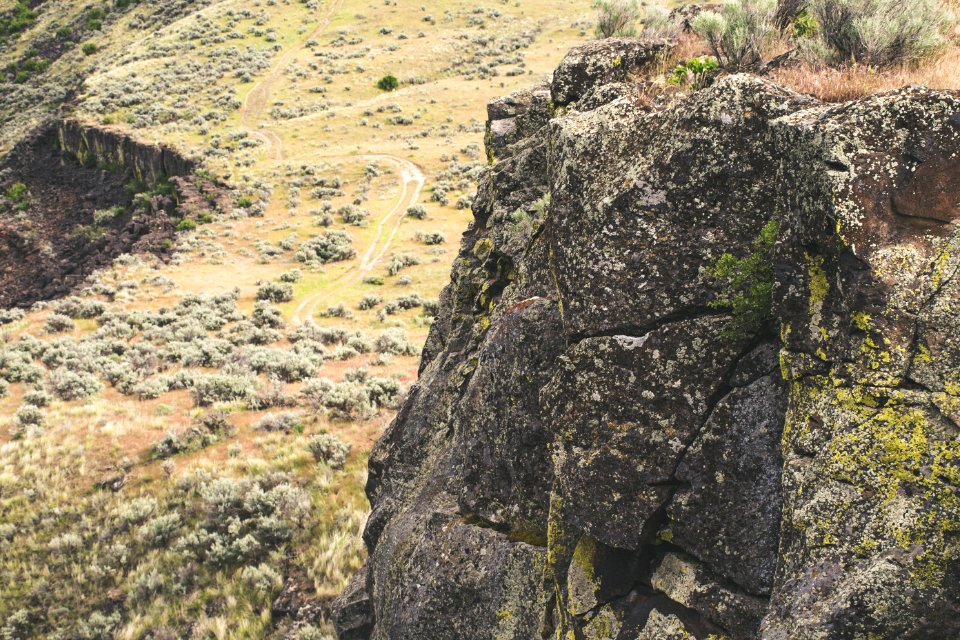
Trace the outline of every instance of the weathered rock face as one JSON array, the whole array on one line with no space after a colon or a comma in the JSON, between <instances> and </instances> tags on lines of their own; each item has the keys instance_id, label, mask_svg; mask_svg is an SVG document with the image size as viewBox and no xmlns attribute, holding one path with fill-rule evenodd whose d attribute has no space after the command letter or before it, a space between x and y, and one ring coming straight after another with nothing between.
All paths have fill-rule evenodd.
<instances>
[{"instance_id":1,"label":"weathered rock face","mask_svg":"<svg viewBox=\"0 0 960 640\"><path fill-rule=\"evenodd\" d=\"M420 382L371 455L368 491L373 509L365 535L371 558L339 602L336 620L342 640L427 638L736 639L960 638L960 413L960 347L958 318L960 250L960 98L911 88L845 105L825 106L755 78L735 75L660 110L637 105L623 76L660 44L607 40L570 53L549 88L543 86L496 101L489 106L488 170L423 357ZM765 275L742 292L715 267L738 260ZM753 296L770 310L764 322L745 322L730 295ZM779 230L774 251L763 251L759 239Z\"/></svg>"},{"instance_id":2,"label":"weathered rock face","mask_svg":"<svg viewBox=\"0 0 960 640\"><path fill-rule=\"evenodd\" d=\"M124 253L151 253L163 259L171 255L178 219L203 212L226 211L233 204L228 189L194 174L195 162L171 149L135 140L123 134L100 130L71 120L49 125L23 140L10 154L0 160L0 193L18 181L27 186L25 201L15 206L0 197L0 306L22 306L62 296L82 287L87 276ZM114 213L98 220L97 211Z\"/></svg>"}]
</instances>

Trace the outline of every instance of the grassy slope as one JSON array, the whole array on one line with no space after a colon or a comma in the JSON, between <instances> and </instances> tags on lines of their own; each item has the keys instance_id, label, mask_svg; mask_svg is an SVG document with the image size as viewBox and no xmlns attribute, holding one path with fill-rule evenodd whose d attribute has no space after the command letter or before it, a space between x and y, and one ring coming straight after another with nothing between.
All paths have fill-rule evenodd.
<instances>
[{"instance_id":1,"label":"grassy slope","mask_svg":"<svg viewBox=\"0 0 960 640\"><path fill-rule=\"evenodd\" d=\"M144 30L130 27L160 6L150 1L106 19L102 30L84 31L77 42L96 42L99 51L87 57L75 45L40 75L11 89L25 93L88 75L77 102L75 116L173 144L204 159L208 170L226 178L264 208L263 217L224 216L182 238L178 260L172 266L124 260L98 276L99 284L120 290L109 311L151 311L173 307L185 294L239 291L238 307L250 313L258 284L299 266L304 272L291 302L280 305L291 330L305 299L318 311L342 302L352 318L316 318L316 324L362 332L371 339L389 329L399 329L414 346L422 344L430 321L416 309L378 318L378 308L360 312L356 303L371 293L390 301L415 292L426 299L437 298L470 213L453 205L472 190L472 179L446 178L452 185L447 206L431 200L432 190L455 160L465 166L481 161L483 106L488 99L544 78L572 43L586 38L588 1L504 3L443 1L424 6L359 0L333 0L327 3L223 1ZM170 430L184 432L202 413L188 391L170 391L153 400L140 400L109 387L82 400L51 399L41 428L21 426L15 417L29 388L50 385L50 367L39 384L14 383L0 405L0 626L12 637L142 637L158 629L171 637L238 638L290 634L293 621L272 618L270 603L289 578L313 587L321 602L334 595L363 558L358 535L367 506L362 493L366 453L391 416L386 407L370 418L336 420L299 402L302 427L290 433L267 433L253 428L264 414L239 401L220 405L237 433L160 465L150 450ZM306 164L316 176L341 178L343 195L332 198L333 211L365 191L371 223L363 228L333 223L350 234L359 257L311 269L295 261L293 249L269 256L264 247L292 237L293 248L322 230L313 223L323 206L300 169ZM224 560L187 543L199 535L218 535L230 543L241 536L214 529L231 518L246 532L267 514L279 521L289 542L253 532L262 549ZM316 376L339 382L347 372L366 366L374 376L413 382L418 359L413 354L381 358L371 354L324 362ZM33 29L6 47L4 64L19 60L37 37L82 19L87 2L47 0ZM401 198L402 160L414 162L426 181L419 200L429 211L424 221L395 213L376 231ZM314 462L306 447L307 437L324 429L354 446L342 472ZM9 347L27 333L43 341L64 339L43 330L49 307L2 328ZM7 144L43 111L24 109L3 129ZM421 263L389 277L386 266L393 254L414 254ZM218 489L252 500L264 491L275 497L245 511L242 500L217 501ZM66 336L89 341L99 324L81 319ZM403 83L398 91L386 95L374 86L385 73L394 73ZM416 233L443 233L447 243L426 247ZM97 481L127 476L119 491L96 489ZM300 637L318 637L325 625L298 623ZM361 270L360 259L376 239L377 249ZM382 287L363 283L367 276L384 276ZM412 124L389 124L392 116L410 117ZM301 383L288 383L284 390L295 398ZM298 489L304 492L284 501L275 496ZM117 96L134 97L135 104L118 105ZM234 106L215 104L224 95L233 97ZM380 175L364 177L370 163ZM166 523L172 531L152 537ZM130 340L150 342L141 332Z\"/></svg>"}]
</instances>

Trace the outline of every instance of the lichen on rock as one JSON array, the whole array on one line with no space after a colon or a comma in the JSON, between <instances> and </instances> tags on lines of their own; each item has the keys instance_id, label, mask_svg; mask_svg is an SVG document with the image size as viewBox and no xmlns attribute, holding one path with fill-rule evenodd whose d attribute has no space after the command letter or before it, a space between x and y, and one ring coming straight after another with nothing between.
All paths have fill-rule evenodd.
<instances>
[{"instance_id":1,"label":"lichen on rock","mask_svg":"<svg viewBox=\"0 0 960 640\"><path fill-rule=\"evenodd\" d=\"M614 39L570 52L549 87L539 86L490 103L487 141L490 164L480 181L474 214L424 351L419 383L371 455L368 491L373 509L365 534L370 560L337 604L335 617L342 639L493 638L820 640L960 637L960 449L960 328L958 321L960 238L953 224L960 215L960 101L955 95L910 87L843 105L826 106L749 75L734 75L663 107L638 106L621 65L639 69L666 44ZM734 325L736 283L763 293L762 314Z\"/></svg>"}]
</instances>

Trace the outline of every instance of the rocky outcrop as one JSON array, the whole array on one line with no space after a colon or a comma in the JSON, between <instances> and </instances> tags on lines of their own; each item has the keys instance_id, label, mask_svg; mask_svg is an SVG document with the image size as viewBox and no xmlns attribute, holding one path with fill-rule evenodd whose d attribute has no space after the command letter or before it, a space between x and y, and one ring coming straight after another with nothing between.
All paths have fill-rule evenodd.
<instances>
[{"instance_id":1,"label":"rocky outcrop","mask_svg":"<svg viewBox=\"0 0 960 640\"><path fill-rule=\"evenodd\" d=\"M839 106L826 106L753 77L735 75L660 109L633 100L625 76L563 69L607 69L611 60L643 62L654 44L615 40L587 45L567 56L550 89L541 86L491 103L487 171L480 183L474 214L424 351L419 382L371 455L367 490L373 509L365 533L370 559L338 603L335 619L342 640L427 638L738 639L960 638L960 445L957 440L960 387L956 271L960 263L954 220L960 215L960 101L954 94L911 88Z\"/></svg>"},{"instance_id":2,"label":"rocky outcrop","mask_svg":"<svg viewBox=\"0 0 960 640\"><path fill-rule=\"evenodd\" d=\"M133 178L151 187L171 177L192 175L196 167L195 162L183 154L167 146L144 142L119 131L89 125L76 120L65 119L56 123L56 133L60 150L73 157L84 167L103 167L116 171L128 172Z\"/></svg>"},{"instance_id":3,"label":"rocky outcrop","mask_svg":"<svg viewBox=\"0 0 960 640\"><path fill-rule=\"evenodd\" d=\"M121 133L100 130L68 120L33 133L0 162L0 194L19 183L27 190L16 201L0 196L0 306L25 306L37 301L56 298L81 288L86 277L124 253L150 253L163 258L171 256L178 222L185 217L197 218L231 209L230 190L194 173L194 161L168 148L137 141Z\"/></svg>"}]
</instances>

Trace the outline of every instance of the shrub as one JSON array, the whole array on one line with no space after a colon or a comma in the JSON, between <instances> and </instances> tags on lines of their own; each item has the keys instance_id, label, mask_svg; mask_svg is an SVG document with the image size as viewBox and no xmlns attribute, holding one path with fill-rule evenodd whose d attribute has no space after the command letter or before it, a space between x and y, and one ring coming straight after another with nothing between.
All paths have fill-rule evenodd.
<instances>
[{"instance_id":1,"label":"shrub","mask_svg":"<svg viewBox=\"0 0 960 640\"><path fill-rule=\"evenodd\" d=\"M82 45L81 49L84 55L88 56L92 55L98 51L98 47L95 43L91 42L87 42Z\"/></svg>"},{"instance_id":2,"label":"shrub","mask_svg":"<svg viewBox=\"0 0 960 640\"><path fill-rule=\"evenodd\" d=\"M716 262L710 273L721 285L721 292L717 299L711 304L714 308L731 310L732 318L728 333L733 336L748 335L762 327L769 319L771 313L773 280L772 254L779 232L779 222L775 219L768 222L754 241L753 251L742 259L725 252Z\"/></svg>"},{"instance_id":3,"label":"shrub","mask_svg":"<svg viewBox=\"0 0 960 640\"><path fill-rule=\"evenodd\" d=\"M253 377L222 374L200 376L196 381L192 390L195 402L199 406L208 406L216 402L227 402L247 400L254 396L256 388Z\"/></svg>"},{"instance_id":4,"label":"shrub","mask_svg":"<svg viewBox=\"0 0 960 640\"><path fill-rule=\"evenodd\" d=\"M30 200L27 186L22 182L16 182L6 189L4 193L6 197L12 204L15 209L21 211L28 207Z\"/></svg>"},{"instance_id":5,"label":"shrub","mask_svg":"<svg viewBox=\"0 0 960 640\"><path fill-rule=\"evenodd\" d=\"M705 56L697 58L693 58L677 65L674 69L668 81L671 84L682 85L687 84L694 88L700 88L707 85L719 66L719 64L715 58Z\"/></svg>"},{"instance_id":6,"label":"shrub","mask_svg":"<svg viewBox=\"0 0 960 640\"><path fill-rule=\"evenodd\" d=\"M252 323L256 326L261 328L280 329L285 326L281 310L265 301L258 301L255 306L251 319Z\"/></svg>"},{"instance_id":7,"label":"shrub","mask_svg":"<svg viewBox=\"0 0 960 640\"><path fill-rule=\"evenodd\" d=\"M826 58L824 62L834 64L861 63L873 66L885 66L921 60L942 50L946 46L948 34L953 22L944 5L938 0L811 0L809 10L818 25L817 39L821 47L807 47L807 51Z\"/></svg>"},{"instance_id":8,"label":"shrub","mask_svg":"<svg viewBox=\"0 0 960 640\"><path fill-rule=\"evenodd\" d=\"M189 429L181 431L170 431L151 448L152 459L165 459L180 453L198 450L211 445L225 437L232 435L236 431L227 420L226 414L215 412L198 417Z\"/></svg>"},{"instance_id":9,"label":"shrub","mask_svg":"<svg viewBox=\"0 0 960 640\"><path fill-rule=\"evenodd\" d=\"M358 305L359 310L368 310L374 308L383 302L383 297L373 294L365 294Z\"/></svg>"},{"instance_id":10,"label":"shrub","mask_svg":"<svg viewBox=\"0 0 960 640\"><path fill-rule=\"evenodd\" d=\"M49 333L60 333L73 330L76 327L70 317L59 313L53 313L46 320L44 326L45 331Z\"/></svg>"},{"instance_id":11,"label":"shrub","mask_svg":"<svg viewBox=\"0 0 960 640\"><path fill-rule=\"evenodd\" d=\"M177 223L176 228L177 230L182 232L195 230L197 227L197 223L192 220L187 218L183 218Z\"/></svg>"},{"instance_id":12,"label":"shrub","mask_svg":"<svg viewBox=\"0 0 960 640\"><path fill-rule=\"evenodd\" d=\"M765 53L778 34L774 20L776 8L775 0L729 0L719 12L705 11L695 17L692 23L693 30L706 39L715 57L723 68L733 70L742 70L756 68L762 64Z\"/></svg>"},{"instance_id":13,"label":"shrub","mask_svg":"<svg viewBox=\"0 0 960 640\"><path fill-rule=\"evenodd\" d=\"M680 30L680 26L669 10L658 4L652 4L647 7L643 22L643 29L642 36L646 38L676 38Z\"/></svg>"},{"instance_id":14,"label":"shrub","mask_svg":"<svg viewBox=\"0 0 960 640\"><path fill-rule=\"evenodd\" d=\"M365 225L369 218L370 214L366 209L353 205L349 204L340 208L338 212L341 216L344 223L356 226L361 226Z\"/></svg>"},{"instance_id":15,"label":"shrub","mask_svg":"<svg viewBox=\"0 0 960 640\"><path fill-rule=\"evenodd\" d=\"M51 374L50 380L54 393L60 398L67 401L84 398L96 394L102 389L102 385L96 377L84 371L75 371L61 366Z\"/></svg>"},{"instance_id":16,"label":"shrub","mask_svg":"<svg viewBox=\"0 0 960 640\"><path fill-rule=\"evenodd\" d=\"M410 254L400 254L398 255L393 255L388 264L388 274L391 276L397 275L403 268L420 264L420 260L417 256Z\"/></svg>"},{"instance_id":17,"label":"shrub","mask_svg":"<svg viewBox=\"0 0 960 640\"><path fill-rule=\"evenodd\" d=\"M170 541L178 531L181 525L181 520L180 516L177 512L173 512L155 517L148 521L139 528L138 533L139 538L149 547L159 547L164 545Z\"/></svg>"},{"instance_id":18,"label":"shrub","mask_svg":"<svg viewBox=\"0 0 960 640\"><path fill-rule=\"evenodd\" d=\"M445 237L442 233L436 232L421 233L419 231L416 235L416 239L426 245L430 246L443 244L447 241Z\"/></svg>"},{"instance_id":19,"label":"shrub","mask_svg":"<svg viewBox=\"0 0 960 640\"><path fill-rule=\"evenodd\" d=\"M291 413L271 414L266 415L256 424L255 429L270 432L278 432L291 433L303 430L303 422L301 416Z\"/></svg>"},{"instance_id":20,"label":"shrub","mask_svg":"<svg viewBox=\"0 0 960 640\"><path fill-rule=\"evenodd\" d=\"M37 407L47 407L50 401L50 396L46 392L38 388L27 391L23 396L23 400L26 404L33 405Z\"/></svg>"},{"instance_id":21,"label":"shrub","mask_svg":"<svg viewBox=\"0 0 960 640\"><path fill-rule=\"evenodd\" d=\"M0 325L5 325L20 321L25 317L25 313L22 309L16 308L12 308L10 309L0 309Z\"/></svg>"},{"instance_id":22,"label":"shrub","mask_svg":"<svg viewBox=\"0 0 960 640\"><path fill-rule=\"evenodd\" d=\"M414 205L407 208L406 215L413 218L421 220L427 218L427 211L425 207L421 205Z\"/></svg>"},{"instance_id":23,"label":"shrub","mask_svg":"<svg viewBox=\"0 0 960 640\"><path fill-rule=\"evenodd\" d=\"M265 282L258 289L256 296L257 300L279 303L290 302L293 298L293 286L288 283Z\"/></svg>"},{"instance_id":24,"label":"shrub","mask_svg":"<svg viewBox=\"0 0 960 640\"><path fill-rule=\"evenodd\" d=\"M399 80L394 76L390 74L384 76L378 81L377 86L380 90L385 91L392 91L396 90L399 86Z\"/></svg>"},{"instance_id":25,"label":"shrub","mask_svg":"<svg viewBox=\"0 0 960 640\"><path fill-rule=\"evenodd\" d=\"M302 272L298 269L294 269L283 273L279 276L280 282L293 283L297 282L302 279Z\"/></svg>"},{"instance_id":26,"label":"shrub","mask_svg":"<svg viewBox=\"0 0 960 640\"><path fill-rule=\"evenodd\" d=\"M596 34L601 38L620 37L627 37L636 35L635 24L640 16L640 8L637 0L597 0L594 5L597 12Z\"/></svg>"},{"instance_id":27,"label":"shrub","mask_svg":"<svg viewBox=\"0 0 960 640\"><path fill-rule=\"evenodd\" d=\"M344 465L351 448L349 444L345 443L335 436L326 432L322 432L309 438L307 442L307 447L316 461L324 463L334 469L341 469Z\"/></svg>"},{"instance_id":28,"label":"shrub","mask_svg":"<svg viewBox=\"0 0 960 640\"><path fill-rule=\"evenodd\" d=\"M303 243L295 256L299 262L315 262L325 263L349 259L355 256L350 237L344 231L328 231Z\"/></svg>"},{"instance_id":29,"label":"shrub","mask_svg":"<svg viewBox=\"0 0 960 640\"><path fill-rule=\"evenodd\" d=\"M40 427L43 426L45 419L44 412L38 407L31 404L25 404L18 409L15 415L15 419L18 425L23 427L31 425Z\"/></svg>"},{"instance_id":30,"label":"shrub","mask_svg":"<svg viewBox=\"0 0 960 640\"><path fill-rule=\"evenodd\" d=\"M405 335L400 329L386 331L376 338L374 347L377 352L381 354L404 355L416 355L416 347L407 342Z\"/></svg>"}]
</instances>

